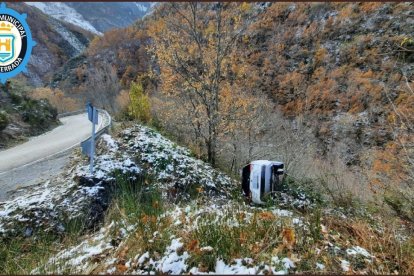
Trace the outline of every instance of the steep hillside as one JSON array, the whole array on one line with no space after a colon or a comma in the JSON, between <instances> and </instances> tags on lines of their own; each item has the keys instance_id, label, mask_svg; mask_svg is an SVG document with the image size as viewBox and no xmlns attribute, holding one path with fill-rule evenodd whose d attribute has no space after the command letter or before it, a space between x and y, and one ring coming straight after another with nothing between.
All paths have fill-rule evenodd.
<instances>
[{"instance_id":1,"label":"steep hillside","mask_svg":"<svg viewBox=\"0 0 414 276\"><path fill-rule=\"evenodd\" d=\"M26 6L27 5L35 7L40 10L45 14L61 21L73 24L81 28L89 31L97 35L101 35L103 34L99 31L92 25L79 13L74 9L70 7L67 3L39 2L26 2Z\"/></svg>"},{"instance_id":2,"label":"steep hillside","mask_svg":"<svg viewBox=\"0 0 414 276\"><path fill-rule=\"evenodd\" d=\"M28 72L25 76L30 84L37 86L43 86L56 69L60 67L69 59L77 55L83 51L93 37L93 34L78 27L55 19L43 13L36 8L27 5L23 3L9 3L8 5L19 12L27 14L27 21L31 29L33 38L37 43L33 50L28 66Z\"/></svg>"},{"instance_id":3,"label":"steep hillside","mask_svg":"<svg viewBox=\"0 0 414 276\"><path fill-rule=\"evenodd\" d=\"M38 135L58 125L59 123L57 119L57 111L47 100L35 100L28 97L28 93L31 89L23 83L15 81L0 86L0 150L7 148L19 142L25 141L28 137Z\"/></svg>"},{"instance_id":4,"label":"steep hillside","mask_svg":"<svg viewBox=\"0 0 414 276\"><path fill-rule=\"evenodd\" d=\"M241 195L241 189L230 177L204 162L193 157L189 150L179 146L153 130L139 124L119 131L114 137L105 134L99 143L94 175L90 175L86 158L76 155L68 168L68 172L58 176L43 184L26 191L16 198L0 204L0 272L5 273L43 274L47 273L166 274L262 274L314 273L357 274L412 273L413 243L412 230L397 218L384 219L383 214L372 214L364 208L332 208L323 191L319 194L292 184L283 187L280 195L283 201L269 200L265 206L250 206ZM31 262L34 255L37 262Z\"/></svg>"},{"instance_id":5,"label":"steep hillside","mask_svg":"<svg viewBox=\"0 0 414 276\"><path fill-rule=\"evenodd\" d=\"M194 98L193 89L210 85L214 55L214 14L219 6L212 4L201 4L197 6L201 39L191 40L190 23L185 16L192 12L190 5L162 4L142 20L120 32L109 32L93 41L83 56L72 60L53 76L52 86L61 88L73 97L93 98L97 104L117 110L120 96L128 99L128 95L119 91L129 88L130 81L141 82L151 101L154 122L191 147L200 157L209 158L213 148L217 153L218 165L237 172L241 165L255 158L279 159L288 163L290 173L312 177L318 184L322 178L331 189L345 191L355 198L371 198L386 192L386 201L402 216L414 218L410 204L414 203L413 184L413 116L414 111L413 18L413 3L295 3L233 4L222 5L227 28L238 27L241 33L234 32L236 38L216 78L219 96L217 107L202 105L206 98ZM203 51L198 50L197 42L202 42ZM218 110L215 118L211 117L211 110ZM194 81L195 86L188 85L187 80ZM208 93L213 89L207 88L202 93ZM206 83L197 83L201 78Z\"/></svg>"},{"instance_id":6,"label":"steep hillside","mask_svg":"<svg viewBox=\"0 0 414 276\"><path fill-rule=\"evenodd\" d=\"M51 79L50 86L65 91L67 96L85 101L90 100L110 111L119 112L119 107L116 103L116 99L121 89L129 86L130 82L134 80L139 76L147 73L151 63L151 59L146 49L149 44L149 37L142 28L142 22L139 22L123 30L112 30L107 32L101 37L95 37L88 48L83 54L69 60L63 67L56 71Z\"/></svg>"},{"instance_id":7,"label":"steep hillside","mask_svg":"<svg viewBox=\"0 0 414 276\"><path fill-rule=\"evenodd\" d=\"M102 35L102 33L111 29L125 27L146 15L151 10L152 4L147 2L127 2L123 3L115 2L98 3L90 2L67 2L63 3L45 2L27 2L27 4L36 7L48 15L59 20L75 25L98 35Z\"/></svg>"},{"instance_id":8,"label":"steep hillside","mask_svg":"<svg viewBox=\"0 0 414 276\"><path fill-rule=\"evenodd\" d=\"M389 122L393 112L392 105L401 110L406 109L406 115L413 112L412 98L405 83L406 79L413 80L414 72L412 49L413 45L404 50L404 40L410 38L414 32L413 18L414 14L412 3L389 4L373 3L335 4L288 4L272 5L261 14L257 21L253 23L244 44L246 52L244 58L248 59L250 69L257 72L255 86L273 99L281 108L284 114L289 117L306 116L308 121L318 125L314 134L319 138L322 151L331 150L338 142L342 143L339 149L341 155L349 165L360 165L364 158L362 154L365 149L384 146L393 139L393 130ZM401 102L402 97L409 101ZM252 42L255 47L251 49Z\"/></svg>"}]
</instances>

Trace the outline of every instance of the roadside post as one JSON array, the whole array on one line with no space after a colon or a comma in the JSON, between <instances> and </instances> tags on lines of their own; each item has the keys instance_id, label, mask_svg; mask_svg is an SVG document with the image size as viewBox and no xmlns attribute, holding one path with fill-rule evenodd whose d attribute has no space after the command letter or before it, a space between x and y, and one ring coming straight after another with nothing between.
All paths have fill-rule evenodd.
<instances>
[{"instance_id":1,"label":"roadside post","mask_svg":"<svg viewBox=\"0 0 414 276\"><path fill-rule=\"evenodd\" d=\"M92 133L90 143L90 154L89 152L90 160L90 173L93 174L94 157L95 151L95 126L98 122L98 110L90 103L88 103L87 106L88 119L92 122Z\"/></svg>"}]
</instances>

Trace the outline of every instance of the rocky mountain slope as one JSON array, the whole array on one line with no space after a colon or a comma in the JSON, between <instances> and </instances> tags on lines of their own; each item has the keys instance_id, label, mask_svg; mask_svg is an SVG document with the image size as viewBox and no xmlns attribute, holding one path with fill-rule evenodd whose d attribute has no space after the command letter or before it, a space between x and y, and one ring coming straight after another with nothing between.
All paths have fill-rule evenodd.
<instances>
[{"instance_id":1,"label":"rocky mountain slope","mask_svg":"<svg viewBox=\"0 0 414 276\"><path fill-rule=\"evenodd\" d=\"M174 15L174 9L160 9L122 30L113 30L95 38L83 53L68 60L53 76L50 86L60 88L72 98L93 98L99 106L109 107L116 102L122 89L128 89L132 81L140 82L151 99L154 125L167 127L173 137L187 136L191 150L177 145L153 129L123 122L114 136L105 135L99 142L94 176L88 173L88 160L76 153L64 174L29 190L22 190L16 198L0 204L0 263L1 273L131 273L216 273L269 274L303 273L414 274L412 161L413 125L413 17L413 3L278 3L254 4L244 3L234 7L247 14L243 34L236 42L233 66L227 66L223 78L243 79L244 88L252 96L243 108L265 120L256 122L254 118L222 133L219 158L233 161L243 146L248 154L243 159L280 157L285 163L300 160L299 175L289 168L280 193L262 206L251 205L241 195L238 181L194 156L201 156L181 113L183 105L175 98L168 102L168 91L160 91L162 70L155 54L147 51L152 45L152 34L166 26L161 15ZM243 144L243 138L262 150L251 155L251 144ZM230 171L239 169L229 161L222 168ZM254 110L254 103L272 108ZM218 7L208 3L203 11ZM171 111L161 109L172 103ZM212 32L212 28L206 28L207 38ZM401 194L389 193L396 187ZM251 130L246 137L240 130ZM240 16L231 24L240 24ZM226 102L231 108L235 102ZM226 89L227 95L235 91Z\"/></svg>"},{"instance_id":2,"label":"rocky mountain slope","mask_svg":"<svg viewBox=\"0 0 414 276\"><path fill-rule=\"evenodd\" d=\"M114 2L99 3L89 2L67 2L63 3L47 2L27 2L26 4L36 7L46 14L61 21L67 22L98 35L102 35L104 32L114 28L119 28L126 27L147 14L151 9L153 3L145 2L124 2L126 3Z\"/></svg>"},{"instance_id":3,"label":"rocky mountain slope","mask_svg":"<svg viewBox=\"0 0 414 276\"><path fill-rule=\"evenodd\" d=\"M85 49L89 42L94 37L92 33L81 28L53 18L43 13L38 9L23 3L9 3L8 5L20 13L26 13L28 25L30 26L33 38L37 43L33 50L28 66L28 73L24 75L30 85L40 86L44 85L56 69L60 67L64 64L71 58L78 55Z\"/></svg>"}]
</instances>

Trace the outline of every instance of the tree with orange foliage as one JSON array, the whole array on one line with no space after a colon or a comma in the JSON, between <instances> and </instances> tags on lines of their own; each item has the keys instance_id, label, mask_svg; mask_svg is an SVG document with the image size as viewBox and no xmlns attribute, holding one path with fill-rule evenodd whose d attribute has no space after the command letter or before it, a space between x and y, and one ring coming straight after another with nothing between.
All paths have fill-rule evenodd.
<instances>
[{"instance_id":1,"label":"tree with orange foliage","mask_svg":"<svg viewBox=\"0 0 414 276\"><path fill-rule=\"evenodd\" d=\"M405 71L401 70L401 78L394 79L399 85L399 96L392 100L388 86L383 85L383 91L391 108L387 121L393 137L393 139L386 144L384 149L377 149L375 152L375 159L372 164L372 170L371 183L374 188L381 188L384 192L385 202L401 217L408 220L414 221L414 116L414 89L413 82L409 80Z\"/></svg>"},{"instance_id":2,"label":"tree with orange foliage","mask_svg":"<svg viewBox=\"0 0 414 276\"><path fill-rule=\"evenodd\" d=\"M242 4L219 3L206 5L198 3L170 3L161 7L155 14L156 22L149 27L149 33L155 42L150 50L157 56L160 65L162 88L164 92L180 99L184 104L180 108L189 108L192 124L198 137L202 140L206 148L208 161L214 165L216 161L217 150L217 142L220 125L226 115L224 114L223 105L224 98L229 97L233 99L237 98L236 94L230 84L235 75L235 64L232 64L230 57L236 50L236 42L241 36L247 25L246 18L249 14L249 4Z\"/></svg>"}]
</instances>

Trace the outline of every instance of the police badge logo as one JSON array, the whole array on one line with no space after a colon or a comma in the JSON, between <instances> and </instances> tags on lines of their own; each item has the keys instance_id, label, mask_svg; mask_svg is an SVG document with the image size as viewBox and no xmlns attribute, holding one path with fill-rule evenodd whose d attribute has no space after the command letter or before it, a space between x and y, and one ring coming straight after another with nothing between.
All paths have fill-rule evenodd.
<instances>
[{"instance_id":1,"label":"police badge logo","mask_svg":"<svg viewBox=\"0 0 414 276\"><path fill-rule=\"evenodd\" d=\"M3 84L8 79L15 76L25 70L27 64L30 58L33 46L35 46L35 42L32 39L32 35L26 20L26 14L20 14L13 10L6 7L6 3L1 3L0 8L0 80Z\"/></svg>"}]
</instances>

